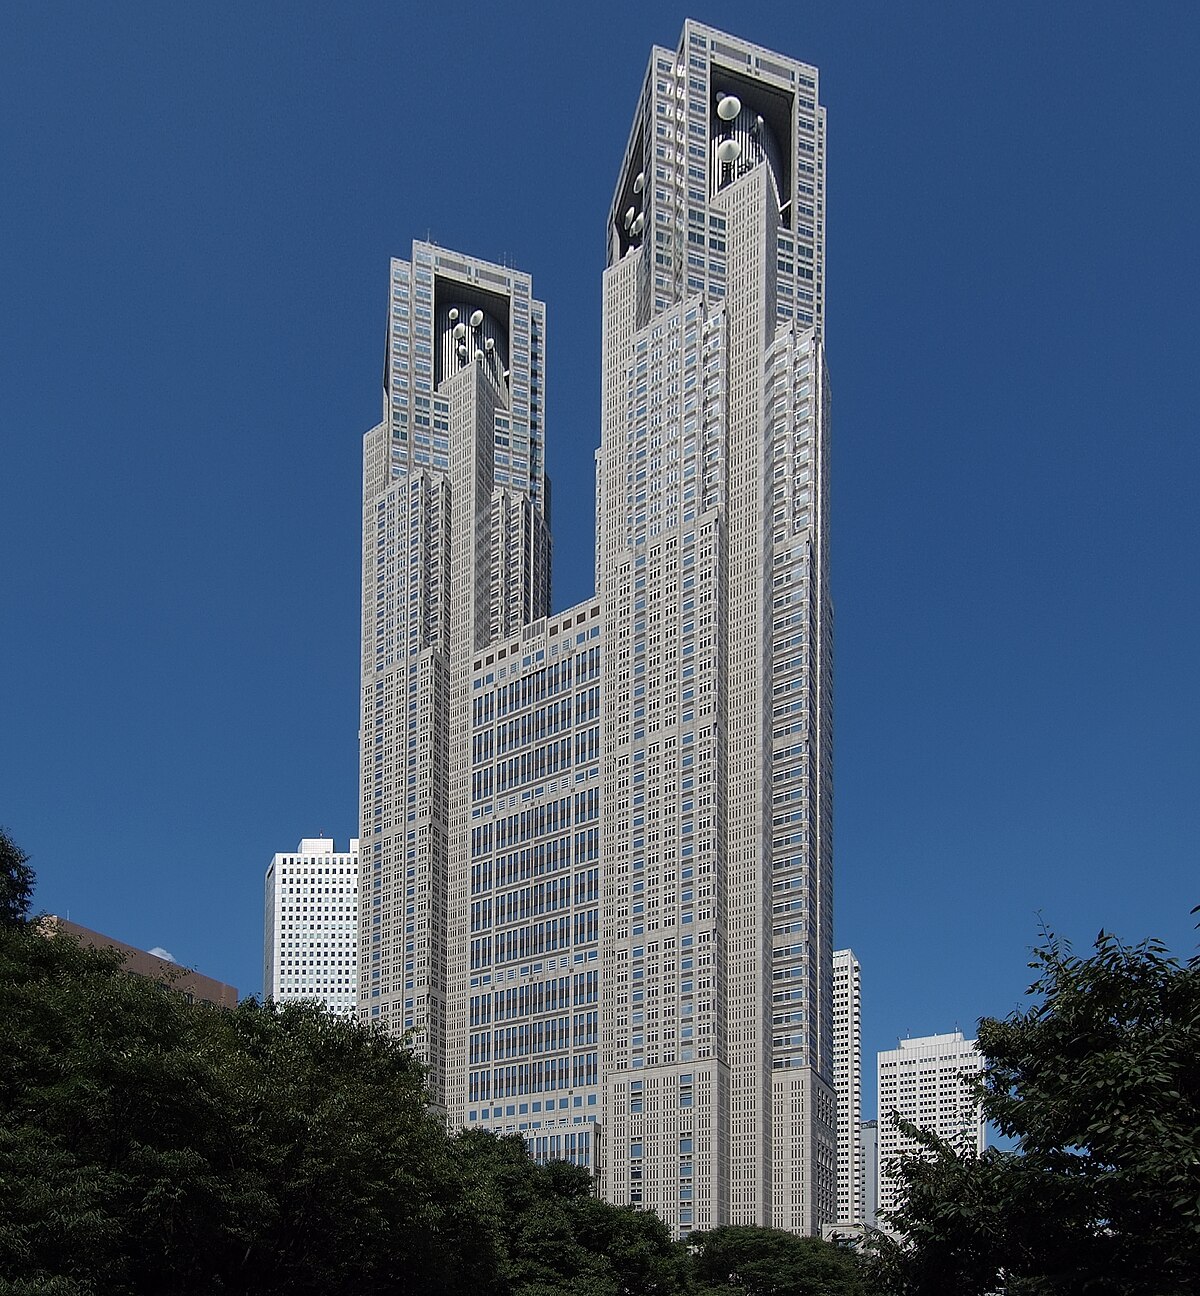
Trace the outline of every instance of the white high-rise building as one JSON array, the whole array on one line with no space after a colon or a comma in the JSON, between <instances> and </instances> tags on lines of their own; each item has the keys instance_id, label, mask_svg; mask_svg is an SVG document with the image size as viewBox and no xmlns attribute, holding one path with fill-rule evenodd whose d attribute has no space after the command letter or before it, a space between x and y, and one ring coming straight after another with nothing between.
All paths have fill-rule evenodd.
<instances>
[{"instance_id":1,"label":"white high-rise building","mask_svg":"<svg viewBox=\"0 0 1200 1296\"><path fill-rule=\"evenodd\" d=\"M979 1101L973 1094L970 1082L979 1075L983 1063L974 1040L965 1040L960 1030L955 1032L899 1041L898 1049L878 1052L878 1213L885 1215L898 1205L898 1180L888 1169L900 1155L924 1155L924 1149L913 1138L896 1128L895 1115L923 1130L981 1152L985 1144L985 1124Z\"/></svg>"},{"instance_id":2,"label":"white high-rise building","mask_svg":"<svg viewBox=\"0 0 1200 1296\"><path fill-rule=\"evenodd\" d=\"M862 1224L864 1215L861 1139L862 1072L861 967L852 949L836 950L833 957L833 1059L834 1085L837 1095L837 1224Z\"/></svg>"},{"instance_id":3,"label":"white high-rise building","mask_svg":"<svg viewBox=\"0 0 1200 1296\"><path fill-rule=\"evenodd\" d=\"M548 485L544 470L545 315L524 274L423 244L393 264L383 421L365 437L363 532L360 1016L415 1035L452 1125L521 1132L537 1153L591 1165L608 1200L655 1209L677 1234L732 1222L816 1232L836 1215L832 941L832 613L828 575L828 385L823 352L825 119L813 68L689 21L676 48L652 50L606 226L596 598L550 616Z\"/></svg>"},{"instance_id":4,"label":"white high-rise building","mask_svg":"<svg viewBox=\"0 0 1200 1296\"><path fill-rule=\"evenodd\" d=\"M877 1227L879 1159L878 1154L878 1124L876 1120L861 1121L860 1132L860 1159L863 1189L863 1210L862 1225L871 1228Z\"/></svg>"},{"instance_id":5,"label":"white high-rise building","mask_svg":"<svg viewBox=\"0 0 1200 1296\"><path fill-rule=\"evenodd\" d=\"M318 999L336 1011L353 1014L357 1007L357 972L359 841L352 838L348 852L338 852L331 838L302 839L294 852L276 854L265 872L263 997L278 1001Z\"/></svg>"}]
</instances>

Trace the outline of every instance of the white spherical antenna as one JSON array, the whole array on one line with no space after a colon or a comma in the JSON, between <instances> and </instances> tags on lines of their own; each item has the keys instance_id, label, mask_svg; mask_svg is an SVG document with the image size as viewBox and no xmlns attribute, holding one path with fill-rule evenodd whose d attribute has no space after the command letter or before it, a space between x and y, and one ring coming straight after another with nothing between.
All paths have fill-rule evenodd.
<instances>
[{"instance_id":1,"label":"white spherical antenna","mask_svg":"<svg viewBox=\"0 0 1200 1296\"><path fill-rule=\"evenodd\" d=\"M740 100L736 95L726 94L720 97L717 106L717 116L724 121L733 121L740 114L742 105Z\"/></svg>"},{"instance_id":2,"label":"white spherical antenna","mask_svg":"<svg viewBox=\"0 0 1200 1296\"><path fill-rule=\"evenodd\" d=\"M723 163L731 163L739 157L741 152L741 145L736 139L728 138L721 141L716 150L717 159Z\"/></svg>"},{"instance_id":3,"label":"white spherical antenna","mask_svg":"<svg viewBox=\"0 0 1200 1296\"><path fill-rule=\"evenodd\" d=\"M466 333L466 326L460 322L454 325L452 332L454 339L462 339Z\"/></svg>"},{"instance_id":4,"label":"white spherical antenna","mask_svg":"<svg viewBox=\"0 0 1200 1296\"><path fill-rule=\"evenodd\" d=\"M644 172L639 172L635 178L633 184L633 192L638 195L643 191L645 183L645 176Z\"/></svg>"},{"instance_id":5,"label":"white spherical antenna","mask_svg":"<svg viewBox=\"0 0 1200 1296\"><path fill-rule=\"evenodd\" d=\"M473 329L479 328L483 321L484 317L484 313L480 309L476 309L470 316L470 324Z\"/></svg>"},{"instance_id":6,"label":"white spherical antenna","mask_svg":"<svg viewBox=\"0 0 1200 1296\"><path fill-rule=\"evenodd\" d=\"M453 323L457 321L459 317L459 309L451 307L448 313L449 322Z\"/></svg>"}]
</instances>

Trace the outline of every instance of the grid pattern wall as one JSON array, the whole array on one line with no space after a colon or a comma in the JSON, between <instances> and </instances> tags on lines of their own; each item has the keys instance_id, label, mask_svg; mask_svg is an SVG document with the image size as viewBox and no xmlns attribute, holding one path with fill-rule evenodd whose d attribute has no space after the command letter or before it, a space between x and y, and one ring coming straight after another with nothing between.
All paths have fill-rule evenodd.
<instances>
[{"instance_id":1,"label":"grid pattern wall","mask_svg":"<svg viewBox=\"0 0 1200 1296\"><path fill-rule=\"evenodd\" d=\"M499 627L517 627L549 610L550 550L545 511L549 488L544 467L544 306L532 298L528 275L417 242L411 260L391 262L382 422L364 437L362 678L360 788L362 884L359 931L358 1016L409 1036L428 1067L434 1100L444 1105L457 1078L446 1067L447 1049L462 1018L452 1019L452 917L461 886L455 881L455 819L462 816L462 725L473 651Z\"/></svg>"},{"instance_id":2,"label":"grid pattern wall","mask_svg":"<svg viewBox=\"0 0 1200 1296\"><path fill-rule=\"evenodd\" d=\"M890 1169L899 1156L928 1156L928 1151L896 1126L896 1116L946 1140L964 1143L968 1149L981 1153L985 1143L985 1127L979 1102L970 1085L983 1067L976 1041L965 1040L960 1032L903 1040L897 1049L878 1053L878 1209L883 1215L897 1207L898 1181Z\"/></svg>"},{"instance_id":3,"label":"grid pattern wall","mask_svg":"<svg viewBox=\"0 0 1200 1296\"><path fill-rule=\"evenodd\" d=\"M331 842L303 843L298 852L277 854L268 868L265 881L265 962L263 994L279 1002L314 999L341 1013L354 1014L357 1003L357 942L359 861L356 841L349 852L335 852Z\"/></svg>"},{"instance_id":4,"label":"grid pattern wall","mask_svg":"<svg viewBox=\"0 0 1200 1296\"><path fill-rule=\"evenodd\" d=\"M834 953L834 994L833 1075L837 1101L837 1223L862 1224L864 1210L861 1145L861 969L852 950L839 950Z\"/></svg>"},{"instance_id":5,"label":"grid pattern wall","mask_svg":"<svg viewBox=\"0 0 1200 1296\"><path fill-rule=\"evenodd\" d=\"M603 433L597 464L597 580L605 608L605 966L604 1059L606 1139L603 1191L612 1201L653 1200L676 1232L728 1222L777 1224L813 1231L835 1214L835 1110L832 1086L831 613L826 552L827 393L820 345L824 282L824 120L815 70L689 21L677 49L653 49L610 209L604 286ZM680 840L661 829L679 814L677 748L651 737L652 719L679 728L683 710L669 637L683 616L685 596L711 583L711 620L700 619L717 681L710 727L694 736L698 758L709 735L716 739L713 897L720 916L712 929L714 1003L711 1096L709 1160L687 1200L677 1195L679 1149L661 1116L682 1073L698 1083L699 1067L681 1071L678 999L669 1015L660 981L653 1054L648 1003L651 933L632 934L633 920L679 914L647 872L652 818L648 793L637 800L639 772L654 791L658 852L681 874ZM677 572L691 505L709 544L687 592ZM694 445L677 438L672 402L690 395ZM660 928L652 961L676 966ZM652 1078L658 1095L655 1121L642 1120Z\"/></svg>"},{"instance_id":6,"label":"grid pattern wall","mask_svg":"<svg viewBox=\"0 0 1200 1296\"><path fill-rule=\"evenodd\" d=\"M601 721L602 655L598 602L593 601L531 626L510 641L493 643L474 665L470 703L469 953L465 1055L457 1060L467 1082L461 1124L523 1135L538 1158L562 1157L591 1168L599 1113Z\"/></svg>"}]
</instances>

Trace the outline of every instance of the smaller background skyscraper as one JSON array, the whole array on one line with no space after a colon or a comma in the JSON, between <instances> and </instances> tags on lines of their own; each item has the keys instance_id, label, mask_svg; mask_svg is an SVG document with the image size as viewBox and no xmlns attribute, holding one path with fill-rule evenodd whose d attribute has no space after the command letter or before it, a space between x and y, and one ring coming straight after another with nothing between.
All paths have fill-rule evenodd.
<instances>
[{"instance_id":1,"label":"smaller background skyscraper","mask_svg":"<svg viewBox=\"0 0 1200 1296\"><path fill-rule=\"evenodd\" d=\"M876 1120L861 1121L860 1130L860 1156L863 1190L863 1207L862 1222L865 1227L877 1228L879 1162L878 1155L878 1126Z\"/></svg>"},{"instance_id":2,"label":"smaller background skyscraper","mask_svg":"<svg viewBox=\"0 0 1200 1296\"><path fill-rule=\"evenodd\" d=\"M863 1219L863 1189L860 1134L861 1120L861 967L852 949L835 950L833 957L833 1074L837 1100L837 1224L860 1224Z\"/></svg>"},{"instance_id":3,"label":"smaller background skyscraper","mask_svg":"<svg viewBox=\"0 0 1200 1296\"><path fill-rule=\"evenodd\" d=\"M318 999L337 1012L354 1013L357 1005L357 974L359 839L351 839L349 852L337 852L332 838L302 839L294 853L276 853L265 874L264 997L278 1001Z\"/></svg>"},{"instance_id":4,"label":"smaller background skyscraper","mask_svg":"<svg viewBox=\"0 0 1200 1296\"><path fill-rule=\"evenodd\" d=\"M896 1128L895 1115L923 1130L981 1152L986 1142L983 1114L969 1082L981 1072L982 1062L975 1040L966 1041L960 1031L900 1041L898 1049L878 1052L878 1119L879 1212L884 1215L897 1207L897 1180L888 1170L899 1156L923 1153L916 1141Z\"/></svg>"}]
</instances>

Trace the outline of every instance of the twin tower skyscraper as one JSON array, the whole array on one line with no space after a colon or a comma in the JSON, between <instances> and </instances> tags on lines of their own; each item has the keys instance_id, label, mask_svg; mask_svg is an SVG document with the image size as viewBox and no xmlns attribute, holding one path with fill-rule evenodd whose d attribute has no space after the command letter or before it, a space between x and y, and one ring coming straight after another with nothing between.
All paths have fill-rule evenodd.
<instances>
[{"instance_id":1,"label":"twin tower skyscraper","mask_svg":"<svg viewBox=\"0 0 1200 1296\"><path fill-rule=\"evenodd\" d=\"M815 69L689 21L677 48L652 50L605 228L601 435L596 460L596 597L551 613L550 484L545 470L546 312L525 274L423 243L392 265L381 422L365 436L363 504L359 1015L413 1041L451 1127L521 1133L539 1158L566 1157L591 1168L606 1199L656 1210L677 1234L734 1222L815 1232L836 1214L836 1107L832 1079L832 616L828 572L828 388L824 356L825 121Z\"/></svg>"}]
</instances>

